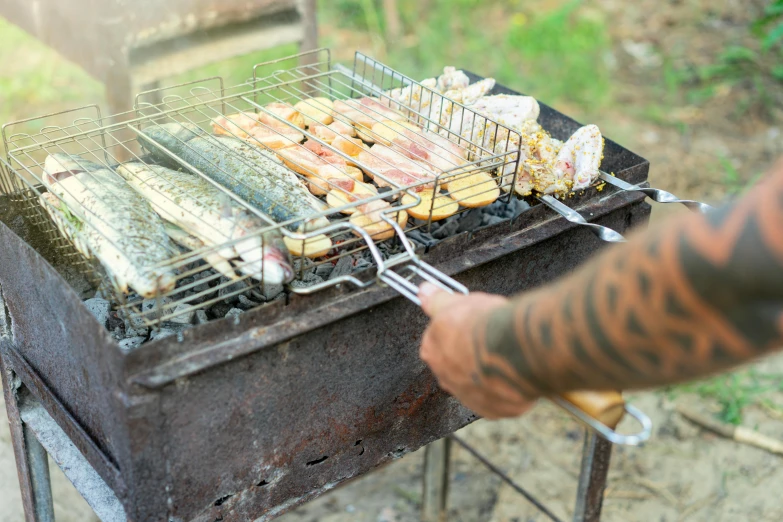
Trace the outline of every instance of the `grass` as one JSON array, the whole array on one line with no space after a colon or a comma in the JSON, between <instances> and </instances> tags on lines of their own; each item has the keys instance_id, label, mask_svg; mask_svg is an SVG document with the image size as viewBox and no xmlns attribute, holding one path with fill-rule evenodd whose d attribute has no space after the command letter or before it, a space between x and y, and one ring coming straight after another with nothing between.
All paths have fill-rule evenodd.
<instances>
[{"instance_id":1,"label":"grass","mask_svg":"<svg viewBox=\"0 0 783 522\"><path fill-rule=\"evenodd\" d=\"M721 409L718 415L719 419L726 423L736 425L741 424L744 409L750 406L762 406L778 412L783 412L783 405L773 402L769 396L774 393L783 392L783 374L773 373L762 373L751 367L750 369L717 376L697 382L676 386L668 389L669 397L673 398L684 393L693 393L703 398L715 401Z\"/></svg>"},{"instance_id":2,"label":"grass","mask_svg":"<svg viewBox=\"0 0 783 522\"><path fill-rule=\"evenodd\" d=\"M367 32L367 40L372 40L375 54L394 68L418 79L436 76L445 65L453 65L487 76L493 76L500 82L517 88L549 104L567 104L581 112L598 111L611 101L610 72L605 60L610 44L605 20L595 12L586 9L583 0L555 1L556 7L545 10L530 8L530 3L510 0L483 1L479 0L398 0L404 31L410 38L395 42L377 38L378 33L384 34L386 24L379 1L367 0L355 1L339 0L322 9L321 18L327 23L336 24L346 30Z\"/></svg>"}]
</instances>

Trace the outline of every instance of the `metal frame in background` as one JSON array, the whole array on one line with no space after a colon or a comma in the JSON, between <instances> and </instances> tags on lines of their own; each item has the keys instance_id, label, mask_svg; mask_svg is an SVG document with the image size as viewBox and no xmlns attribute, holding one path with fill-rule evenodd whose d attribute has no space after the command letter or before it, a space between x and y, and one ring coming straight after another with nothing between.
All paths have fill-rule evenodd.
<instances>
[{"instance_id":1,"label":"metal frame in background","mask_svg":"<svg viewBox=\"0 0 783 522\"><path fill-rule=\"evenodd\" d=\"M448 495L450 487L450 470L451 448L454 443L460 446L520 495L551 521L556 522L564 522L523 487L516 482L486 457L460 437L453 434L432 443L426 447L423 477L422 522L444 522L448 520ZM589 429L585 429L584 442L574 511L572 522L600 522L604 492L606 487L612 448L612 443L601 437Z\"/></svg>"}]
</instances>

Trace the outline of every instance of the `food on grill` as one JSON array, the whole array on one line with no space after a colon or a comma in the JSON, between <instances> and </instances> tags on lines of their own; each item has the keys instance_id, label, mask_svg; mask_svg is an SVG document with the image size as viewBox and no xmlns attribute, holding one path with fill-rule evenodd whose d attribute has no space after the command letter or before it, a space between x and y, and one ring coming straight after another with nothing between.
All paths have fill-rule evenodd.
<instances>
[{"instance_id":1,"label":"food on grill","mask_svg":"<svg viewBox=\"0 0 783 522\"><path fill-rule=\"evenodd\" d=\"M453 142L433 132L414 127L403 128L399 134L393 138L391 148L399 151L409 158L423 164L436 172L443 172L467 164L465 157L466 151Z\"/></svg>"},{"instance_id":2,"label":"food on grill","mask_svg":"<svg viewBox=\"0 0 783 522\"><path fill-rule=\"evenodd\" d=\"M148 200L154 210L166 221L174 224L188 234L193 236L208 247L227 245L214 253L213 258L220 257L226 261L238 258L242 273L270 284L280 284L290 282L294 275L286 252L280 249L280 234L278 230L266 232L263 236L257 233L265 227L265 223L200 176L172 170L161 166L132 162L118 166L117 172L140 194ZM214 261L205 259L214 266Z\"/></svg>"},{"instance_id":3,"label":"food on grill","mask_svg":"<svg viewBox=\"0 0 783 522\"><path fill-rule=\"evenodd\" d=\"M51 209L61 214L72 227L76 241L98 259L121 292L128 293L130 287L143 297L150 297L170 291L176 285L176 277L170 268L161 268L169 258L173 248L159 218L144 198L139 195L115 172L101 165L76 156L56 153L46 157L42 179L43 185L61 201Z\"/></svg>"},{"instance_id":4,"label":"food on grill","mask_svg":"<svg viewBox=\"0 0 783 522\"><path fill-rule=\"evenodd\" d=\"M389 120L396 121L403 121L406 119L404 115L397 111L390 108L382 103L376 98L365 97L360 99L335 100L334 104L333 113L336 120L340 115L358 127L362 127L368 130L377 122Z\"/></svg>"},{"instance_id":5,"label":"food on grill","mask_svg":"<svg viewBox=\"0 0 783 522\"><path fill-rule=\"evenodd\" d=\"M305 117L299 111L284 103L274 102L264 106L264 109L270 113L261 112L257 115L260 122L273 127L280 125L282 123L280 119L286 120L296 126L303 129L305 128Z\"/></svg>"},{"instance_id":6,"label":"food on grill","mask_svg":"<svg viewBox=\"0 0 783 522\"><path fill-rule=\"evenodd\" d=\"M281 148L300 143L304 140L304 135L278 120L270 124L264 124L257 120L258 115L244 112L225 116L220 116L212 120L213 132L218 135L234 136L245 139L254 144L260 144L273 149Z\"/></svg>"},{"instance_id":7,"label":"food on grill","mask_svg":"<svg viewBox=\"0 0 783 522\"><path fill-rule=\"evenodd\" d=\"M329 206L333 208L341 207L355 201L362 199L370 198L377 195L378 191L373 185L354 181L339 180L334 182L336 186L330 190L326 197L326 201ZM340 211L345 214L354 214L357 210L354 206Z\"/></svg>"},{"instance_id":8,"label":"food on grill","mask_svg":"<svg viewBox=\"0 0 783 522\"><path fill-rule=\"evenodd\" d=\"M304 256L308 258L316 258L326 256L333 247L332 241L325 234L320 234L305 240L298 240L287 237L283 237L285 245L291 253L296 256Z\"/></svg>"},{"instance_id":9,"label":"food on grill","mask_svg":"<svg viewBox=\"0 0 783 522\"><path fill-rule=\"evenodd\" d=\"M332 146L349 156L355 158L363 151L367 149L367 147L360 139L340 136L337 136L331 143ZM355 166L355 164L349 160L346 160L349 166Z\"/></svg>"},{"instance_id":10,"label":"food on grill","mask_svg":"<svg viewBox=\"0 0 783 522\"><path fill-rule=\"evenodd\" d=\"M295 104L294 108L302 114L305 118L305 124L310 127L315 123L323 125L328 125L333 122L332 112L333 106L333 102L327 98L323 97L314 97L305 99Z\"/></svg>"},{"instance_id":11,"label":"food on grill","mask_svg":"<svg viewBox=\"0 0 783 522\"><path fill-rule=\"evenodd\" d=\"M472 208L486 206L497 200L500 194L500 190L495 180L487 172L476 172L469 174L458 174L448 179L448 191L450 197L464 207Z\"/></svg>"},{"instance_id":12,"label":"food on grill","mask_svg":"<svg viewBox=\"0 0 783 522\"><path fill-rule=\"evenodd\" d=\"M345 159L314 141L307 141L304 146L299 145L278 150L277 153L285 165L308 178L308 187L311 193L317 196L325 195L332 188L332 180L353 179L356 174L354 170L349 171Z\"/></svg>"},{"instance_id":13,"label":"food on grill","mask_svg":"<svg viewBox=\"0 0 783 522\"><path fill-rule=\"evenodd\" d=\"M325 125L314 123L310 125L308 130L316 137L327 143L331 144L337 136L342 136L347 138L356 136L356 132L353 126L347 123L336 120L325 126Z\"/></svg>"},{"instance_id":14,"label":"food on grill","mask_svg":"<svg viewBox=\"0 0 783 522\"><path fill-rule=\"evenodd\" d=\"M432 215L432 221L438 221L449 217L455 214L459 211L459 205L453 198L443 195L439 195L433 199L431 191L424 191L417 194L421 201L413 207L407 209L407 212L413 217L422 220L428 220ZM408 194L404 194L401 201L403 206L416 203L416 199Z\"/></svg>"},{"instance_id":15,"label":"food on grill","mask_svg":"<svg viewBox=\"0 0 783 522\"><path fill-rule=\"evenodd\" d=\"M170 222L164 222L164 227L170 239L177 244L190 251L202 251L198 253L202 259L219 273L232 280L237 280L239 278L233 267L226 257L211 249L206 249L205 243L196 237L189 234L184 230Z\"/></svg>"},{"instance_id":16,"label":"food on grill","mask_svg":"<svg viewBox=\"0 0 783 522\"><path fill-rule=\"evenodd\" d=\"M554 171L557 178L573 180L572 190L586 189L600 174L599 168L603 158L604 141L599 128L595 125L587 125L577 130L563 145L555 160Z\"/></svg>"},{"instance_id":17,"label":"food on grill","mask_svg":"<svg viewBox=\"0 0 783 522\"><path fill-rule=\"evenodd\" d=\"M241 140L225 136L208 136L196 126L187 124L162 124L144 129L140 138L143 144L157 160L165 164L171 162L155 145L161 145L174 153L185 162L230 190L269 216L278 223L289 223L285 226L295 232L311 231L328 225L328 220L324 216L313 218L312 214L323 210L327 206L310 193L304 183L266 152Z\"/></svg>"},{"instance_id":18,"label":"food on grill","mask_svg":"<svg viewBox=\"0 0 783 522\"><path fill-rule=\"evenodd\" d=\"M407 223L408 215L406 211L391 211L390 204L382 200L376 200L358 205L356 210L350 218L350 222L362 228L376 241L380 241L392 238L395 234L394 230L391 225L382 219L382 214L386 214L391 219L396 219L398 224L404 228ZM359 235L355 230L354 234Z\"/></svg>"},{"instance_id":19,"label":"food on grill","mask_svg":"<svg viewBox=\"0 0 783 522\"><path fill-rule=\"evenodd\" d=\"M433 172L422 165L408 158L401 153L383 145L376 144L367 151L363 151L356 158L370 169L364 172L372 178L379 187L390 186L392 185L380 176L374 176L373 170L386 178L399 185L411 185L423 181L432 180L435 176ZM425 184L417 187L418 191L423 190Z\"/></svg>"}]
</instances>

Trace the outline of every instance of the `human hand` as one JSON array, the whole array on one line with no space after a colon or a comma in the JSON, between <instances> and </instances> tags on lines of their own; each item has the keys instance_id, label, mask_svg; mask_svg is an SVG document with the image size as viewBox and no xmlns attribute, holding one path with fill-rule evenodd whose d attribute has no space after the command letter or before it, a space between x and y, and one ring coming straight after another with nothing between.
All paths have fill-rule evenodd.
<instances>
[{"instance_id":1,"label":"human hand","mask_svg":"<svg viewBox=\"0 0 783 522\"><path fill-rule=\"evenodd\" d=\"M420 356L433 372L442 388L456 398L465 406L484 418L493 419L518 416L527 411L534 402L525 397L501 378L483 375L478 363L477 352L483 344L484 331L487 320L493 312L507 303L507 299L501 296L475 292L469 295L451 294L429 283L424 283L420 288L419 294L423 309L432 320L424 333L420 350Z\"/></svg>"}]
</instances>

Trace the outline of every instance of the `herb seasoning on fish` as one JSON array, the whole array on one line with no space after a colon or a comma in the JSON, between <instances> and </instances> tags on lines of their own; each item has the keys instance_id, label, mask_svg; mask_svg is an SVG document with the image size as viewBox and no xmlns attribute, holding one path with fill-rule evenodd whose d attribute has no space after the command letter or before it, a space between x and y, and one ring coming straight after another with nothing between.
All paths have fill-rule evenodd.
<instances>
[{"instance_id":1,"label":"herb seasoning on fish","mask_svg":"<svg viewBox=\"0 0 783 522\"><path fill-rule=\"evenodd\" d=\"M310 193L302 181L292 172L282 165L272 156L255 146L233 137L209 135L195 125L185 124L163 124L149 127L143 130L140 139L144 147L159 161L166 164L172 164L171 158L162 151L161 147L166 149L197 170L229 189L278 223L285 223L287 228L295 232L308 232L328 225L329 221L324 217L311 218L312 214L327 209L326 205Z\"/></svg>"},{"instance_id":2,"label":"herb seasoning on fish","mask_svg":"<svg viewBox=\"0 0 783 522\"><path fill-rule=\"evenodd\" d=\"M98 259L112 278L118 290L127 294L129 286L141 296L150 298L175 288L176 277L170 267L165 267L165 263L174 251L160 219L144 198L140 196L115 172L99 164L72 155L57 153L46 157L42 182L55 197L44 198L49 204L46 208L60 229L72 238L78 249L84 253L88 251Z\"/></svg>"}]
</instances>

